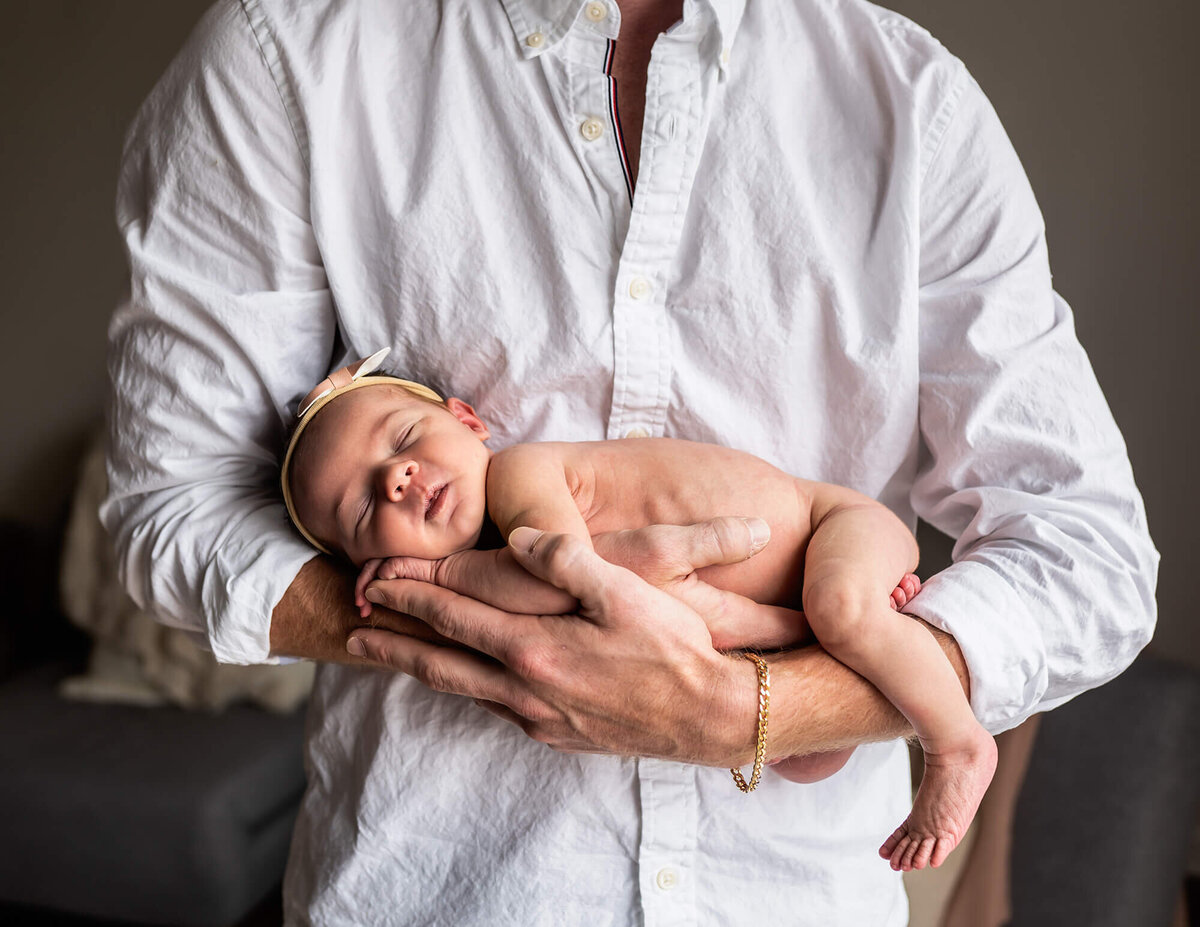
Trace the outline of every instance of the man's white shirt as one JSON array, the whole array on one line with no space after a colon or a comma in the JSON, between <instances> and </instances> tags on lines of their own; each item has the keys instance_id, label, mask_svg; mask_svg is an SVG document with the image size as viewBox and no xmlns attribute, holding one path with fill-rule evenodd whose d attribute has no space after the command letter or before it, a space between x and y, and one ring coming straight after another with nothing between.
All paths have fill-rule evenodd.
<instances>
[{"instance_id":1,"label":"man's white shirt","mask_svg":"<svg viewBox=\"0 0 1200 927\"><path fill-rule=\"evenodd\" d=\"M958 538L954 562L905 609L954 634L969 665L973 710L995 732L1117 675L1151 636L1157 561L1123 443L1049 272L1043 223L1023 171L990 105L961 63L900 15L854 0L685 0L683 20L657 39L649 69L639 171L633 198L611 65L621 17L613 0L444 0L438 3L225 0L210 12L144 106L127 140L117 212L129 253L132 291L112 322L111 495L103 510L133 596L167 622L194 630L225 662L267 662L270 612L312 552L289 527L275 487L283 436L296 401L333 366L390 345L392 371L471 401L493 432L493 449L521 441L663 435L737 446L802 477L846 484ZM429 692L409 678L323 665L312 700L307 756L309 782L293 844L285 895L289 922L328 924L905 924L902 883L874 851L909 810L907 754L900 742L863 747L833 779L802 787L769 774L751 797L735 791L727 771L645 760L555 754L462 698Z\"/></svg>"}]
</instances>

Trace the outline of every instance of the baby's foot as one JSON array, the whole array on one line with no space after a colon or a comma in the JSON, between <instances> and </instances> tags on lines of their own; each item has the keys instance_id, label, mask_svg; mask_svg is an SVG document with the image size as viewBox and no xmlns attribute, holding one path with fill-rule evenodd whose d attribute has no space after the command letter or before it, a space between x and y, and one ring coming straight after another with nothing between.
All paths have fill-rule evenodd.
<instances>
[{"instance_id":1,"label":"baby's foot","mask_svg":"<svg viewBox=\"0 0 1200 927\"><path fill-rule=\"evenodd\" d=\"M894 609L900 609L920 591L921 581L915 574L907 573L891 594L891 604Z\"/></svg>"},{"instance_id":2,"label":"baby's foot","mask_svg":"<svg viewBox=\"0 0 1200 927\"><path fill-rule=\"evenodd\" d=\"M926 865L939 866L962 839L992 778L996 764L996 748L994 740L982 727L976 725L966 744L942 753L926 751L924 775L910 815L880 847L879 856L889 860L893 870L923 869Z\"/></svg>"}]
</instances>

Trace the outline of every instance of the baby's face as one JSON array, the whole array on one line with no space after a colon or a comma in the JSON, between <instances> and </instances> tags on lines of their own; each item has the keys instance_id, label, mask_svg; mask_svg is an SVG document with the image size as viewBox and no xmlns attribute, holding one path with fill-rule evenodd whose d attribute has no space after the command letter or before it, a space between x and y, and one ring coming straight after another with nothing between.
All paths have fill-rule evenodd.
<instances>
[{"instance_id":1,"label":"baby's face","mask_svg":"<svg viewBox=\"0 0 1200 927\"><path fill-rule=\"evenodd\" d=\"M483 443L490 435L469 405L452 397L445 407L421 400L399 387L380 385L354 390L330 402L307 427L295 451L291 472L293 497L298 516L306 529L331 550L341 550L358 566L371 558L403 556L437 559L476 544L486 515L486 476L490 452Z\"/></svg>"}]
</instances>

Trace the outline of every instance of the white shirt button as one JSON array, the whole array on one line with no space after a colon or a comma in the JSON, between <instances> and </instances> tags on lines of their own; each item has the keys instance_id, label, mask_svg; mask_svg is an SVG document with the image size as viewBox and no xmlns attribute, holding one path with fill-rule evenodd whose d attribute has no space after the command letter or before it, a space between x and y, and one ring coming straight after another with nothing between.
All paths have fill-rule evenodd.
<instances>
[{"instance_id":1,"label":"white shirt button","mask_svg":"<svg viewBox=\"0 0 1200 927\"><path fill-rule=\"evenodd\" d=\"M645 438L650 436L650 432L646 428L639 426L629 429L624 435L625 438Z\"/></svg>"},{"instance_id":2,"label":"white shirt button","mask_svg":"<svg viewBox=\"0 0 1200 927\"><path fill-rule=\"evenodd\" d=\"M648 279L640 275L634 277L629 284L629 295L635 300L641 300L649 296L652 291L652 285Z\"/></svg>"},{"instance_id":3,"label":"white shirt button","mask_svg":"<svg viewBox=\"0 0 1200 927\"><path fill-rule=\"evenodd\" d=\"M677 870L672 867L664 867L657 872L655 879L656 884L658 888L664 891L670 891L678 885L679 877Z\"/></svg>"},{"instance_id":4,"label":"white shirt button","mask_svg":"<svg viewBox=\"0 0 1200 927\"><path fill-rule=\"evenodd\" d=\"M730 56L730 52L728 48L722 50L720 58L722 64L727 65L729 64Z\"/></svg>"},{"instance_id":5,"label":"white shirt button","mask_svg":"<svg viewBox=\"0 0 1200 927\"><path fill-rule=\"evenodd\" d=\"M595 23L601 22L607 18L609 10L606 4L601 2L589 2L585 9L585 14L588 19Z\"/></svg>"},{"instance_id":6,"label":"white shirt button","mask_svg":"<svg viewBox=\"0 0 1200 927\"><path fill-rule=\"evenodd\" d=\"M544 43L545 39L544 34L539 31L535 31L527 36L525 41L528 46L532 48L540 48Z\"/></svg>"},{"instance_id":7,"label":"white shirt button","mask_svg":"<svg viewBox=\"0 0 1200 927\"><path fill-rule=\"evenodd\" d=\"M603 133L603 124L601 120L594 117L590 117L583 122L580 127L580 131L583 137L589 141L593 141L600 137Z\"/></svg>"}]
</instances>

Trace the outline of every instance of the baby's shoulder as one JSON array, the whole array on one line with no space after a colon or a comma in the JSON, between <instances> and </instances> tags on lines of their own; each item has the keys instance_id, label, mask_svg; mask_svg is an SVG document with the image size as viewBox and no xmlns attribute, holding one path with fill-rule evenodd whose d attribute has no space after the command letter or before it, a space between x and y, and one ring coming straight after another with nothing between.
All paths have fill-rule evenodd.
<instances>
[{"instance_id":1,"label":"baby's shoulder","mask_svg":"<svg viewBox=\"0 0 1200 927\"><path fill-rule=\"evenodd\" d=\"M565 449L570 446L559 442L538 442L513 445L494 453L492 457L491 466L506 469L549 465L565 459Z\"/></svg>"},{"instance_id":2,"label":"baby's shoulder","mask_svg":"<svg viewBox=\"0 0 1200 927\"><path fill-rule=\"evenodd\" d=\"M488 470L488 493L516 483L525 484L533 480L548 480L556 477L568 469L568 445L554 442L538 442L513 445L493 454Z\"/></svg>"}]
</instances>

